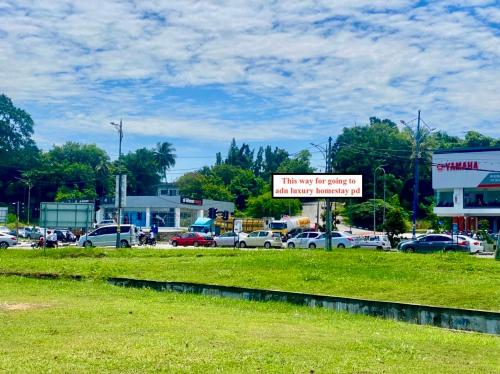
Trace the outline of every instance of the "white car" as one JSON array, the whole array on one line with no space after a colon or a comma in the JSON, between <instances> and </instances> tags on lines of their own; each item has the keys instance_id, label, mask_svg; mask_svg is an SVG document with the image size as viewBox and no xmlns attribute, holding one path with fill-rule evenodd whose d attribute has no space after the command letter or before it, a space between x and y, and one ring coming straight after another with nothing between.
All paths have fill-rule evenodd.
<instances>
[{"instance_id":1,"label":"white car","mask_svg":"<svg viewBox=\"0 0 500 374\"><path fill-rule=\"evenodd\" d=\"M239 237L237 233L233 232L227 232L219 236L214 237L214 246L217 247L230 246L228 247L239 246L239 239L247 237L247 233L239 233Z\"/></svg>"},{"instance_id":2,"label":"white car","mask_svg":"<svg viewBox=\"0 0 500 374\"><path fill-rule=\"evenodd\" d=\"M107 225L99 228L87 234L81 236L78 242L78 245L87 248L95 246L115 246L117 238L117 225ZM123 248L138 244L136 229L134 225L126 224L120 226L120 241L119 246Z\"/></svg>"},{"instance_id":3,"label":"white car","mask_svg":"<svg viewBox=\"0 0 500 374\"><path fill-rule=\"evenodd\" d=\"M5 249L9 247L9 246L13 246L17 244L17 239L15 236L1 232L0 233L0 249Z\"/></svg>"},{"instance_id":4,"label":"white car","mask_svg":"<svg viewBox=\"0 0 500 374\"><path fill-rule=\"evenodd\" d=\"M385 235L370 235L372 236L367 236L359 238L356 242L360 247L372 247L378 249L390 250L391 248L392 247L388 237Z\"/></svg>"},{"instance_id":5,"label":"white car","mask_svg":"<svg viewBox=\"0 0 500 374\"><path fill-rule=\"evenodd\" d=\"M345 233L337 231L331 231L332 247L335 248L351 248L356 245L355 241L353 237ZM307 247L311 249L320 248L325 248L325 244L326 232L316 238L309 240Z\"/></svg>"},{"instance_id":6,"label":"white car","mask_svg":"<svg viewBox=\"0 0 500 374\"><path fill-rule=\"evenodd\" d=\"M482 242L477 239L473 239L467 236L462 235L458 235L458 239L461 241L464 241L468 243L469 249L471 253L475 253L482 252L484 251L484 247L482 243Z\"/></svg>"},{"instance_id":7,"label":"white car","mask_svg":"<svg viewBox=\"0 0 500 374\"><path fill-rule=\"evenodd\" d=\"M270 247L282 248L281 234L275 233L269 230L260 230L249 233L247 237L240 239L239 248L252 247L259 247L272 248Z\"/></svg>"},{"instance_id":8,"label":"white car","mask_svg":"<svg viewBox=\"0 0 500 374\"><path fill-rule=\"evenodd\" d=\"M8 234L11 230L8 227L4 226L0 226L0 233Z\"/></svg>"},{"instance_id":9,"label":"white car","mask_svg":"<svg viewBox=\"0 0 500 374\"><path fill-rule=\"evenodd\" d=\"M321 232L303 232L288 240L286 243L287 248L307 248L310 240L316 238L322 234Z\"/></svg>"},{"instance_id":10,"label":"white car","mask_svg":"<svg viewBox=\"0 0 500 374\"><path fill-rule=\"evenodd\" d=\"M106 225L116 225L116 222L112 219L105 219L100 222L96 224L95 223L95 228L99 228Z\"/></svg>"}]
</instances>

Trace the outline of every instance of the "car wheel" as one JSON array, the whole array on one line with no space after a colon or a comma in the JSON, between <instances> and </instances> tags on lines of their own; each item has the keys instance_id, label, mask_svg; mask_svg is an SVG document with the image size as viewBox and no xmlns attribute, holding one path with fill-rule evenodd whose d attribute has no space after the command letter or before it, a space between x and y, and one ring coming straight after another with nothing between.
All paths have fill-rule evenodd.
<instances>
[{"instance_id":1,"label":"car wheel","mask_svg":"<svg viewBox=\"0 0 500 374\"><path fill-rule=\"evenodd\" d=\"M339 243L337 246L337 248L345 248L345 245L343 243Z\"/></svg>"},{"instance_id":2,"label":"car wheel","mask_svg":"<svg viewBox=\"0 0 500 374\"><path fill-rule=\"evenodd\" d=\"M211 246L213 247L217 247L217 243L214 241Z\"/></svg>"},{"instance_id":3,"label":"car wheel","mask_svg":"<svg viewBox=\"0 0 500 374\"><path fill-rule=\"evenodd\" d=\"M199 243L197 242L195 242L193 243L194 247L198 247L199 245Z\"/></svg>"},{"instance_id":4,"label":"car wheel","mask_svg":"<svg viewBox=\"0 0 500 374\"><path fill-rule=\"evenodd\" d=\"M316 249L316 245L314 243L310 243L308 247L310 248L308 249Z\"/></svg>"},{"instance_id":5,"label":"car wheel","mask_svg":"<svg viewBox=\"0 0 500 374\"><path fill-rule=\"evenodd\" d=\"M381 246L377 246L376 249L379 250L383 250L383 247Z\"/></svg>"},{"instance_id":6,"label":"car wheel","mask_svg":"<svg viewBox=\"0 0 500 374\"><path fill-rule=\"evenodd\" d=\"M176 241L172 241L172 245L173 247L177 247L178 243Z\"/></svg>"},{"instance_id":7,"label":"car wheel","mask_svg":"<svg viewBox=\"0 0 500 374\"><path fill-rule=\"evenodd\" d=\"M92 246L92 242L87 240L88 241L85 241L83 246L86 248L91 248Z\"/></svg>"},{"instance_id":8,"label":"car wheel","mask_svg":"<svg viewBox=\"0 0 500 374\"><path fill-rule=\"evenodd\" d=\"M413 253L415 252L415 248L413 247L407 247L406 250L406 252Z\"/></svg>"},{"instance_id":9,"label":"car wheel","mask_svg":"<svg viewBox=\"0 0 500 374\"><path fill-rule=\"evenodd\" d=\"M125 240L121 240L120 242L120 246L121 248L125 248L129 247L129 245L127 241Z\"/></svg>"},{"instance_id":10,"label":"car wheel","mask_svg":"<svg viewBox=\"0 0 500 374\"><path fill-rule=\"evenodd\" d=\"M7 247L9 246L7 242L1 242L0 244L0 248L3 249L9 248Z\"/></svg>"},{"instance_id":11,"label":"car wheel","mask_svg":"<svg viewBox=\"0 0 500 374\"><path fill-rule=\"evenodd\" d=\"M265 248L267 249L271 248L271 243L269 242L265 242L264 245Z\"/></svg>"},{"instance_id":12,"label":"car wheel","mask_svg":"<svg viewBox=\"0 0 500 374\"><path fill-rule=\"evenodd\" d=\"M295 248L295 244L292 242L290 243L288 243L288 248Z\"/></svg>"},{"instance_id":13,"label":"car wheel","mask_svg":"<svg viewBox=\"0 0 500 374\"><path fill-rule=\"evenodd\" d=\"M245 248L246 247L246 243L243 241L239 243L239 247L241 248Z\"/></svg>"}]
</instances>

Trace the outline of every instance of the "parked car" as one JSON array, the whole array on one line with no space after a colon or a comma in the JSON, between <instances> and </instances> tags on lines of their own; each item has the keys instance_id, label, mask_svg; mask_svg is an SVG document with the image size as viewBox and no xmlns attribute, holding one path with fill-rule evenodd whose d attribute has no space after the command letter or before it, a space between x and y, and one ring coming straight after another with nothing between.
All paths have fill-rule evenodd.
<instances>
[{"instance_id":1,"label":"parked car","mask_svg":"<svg viewBox=\"0 0 500 374\"><path fill-rule=\"evenodd\" d=\"M76 237L72 232L68 230L63 230L57 229L53 231L55 232L57 236L57 240L63 242L74 242L76 241Z\"/></svg>"},{"instance_id":2,"label":"parked car","mask_svg":"<svg viewBox=\"0 0 500 374\"><path fill-rule=\"evenodd\" d=\"M44 228L38 227L30 227L32 228L27 227L25 229L27 233L27 237L33 240L38 240L42 235L43 237L46 230Z\"/></svg>"},{"instance_id":3,"label":"parked car","mask_svg":"<svg viewBox=\"0 0 500 374\"><path fill-rule=\"evenodd\" d=\"M257 231L254 231L248 234L248 236L244 238L240 238L240 248L251 247L262 247L269 248L273 247L278 248L282 248L283 243L282 242L280 233L274 233L270 230L261 230Z\"/></svg>"},{"instance_id":4,"label":"parked car","mask_svg":"<svg viewBox=\"0 0 500 374\"><path fill-rule=\"evenodd\" d=\"M7 234L11 231L8 227L4 226L0 226L0 233L4 233Z\"/></svg>"},{"instance_id":5,"label":"parked car","mask_svg":"<svg viewBox=\"0 0 500 374\"><path fill-rule=\"evenodd\" d=\"M362 237L356 240L357 245L361 247L365 247L374 248L382 250L390 250L392 247L388 237L385 235L370 235L372 236L368 236Z\"/></svg>"},{"instance_id":6,"label":"parked car","mask_svg":"<svg viewBox=\"0 0 500 374\"><path fill-rule=\"evenodd\" d=\"M316 238L322 234L321 232L312 232L308 231L310 232L304 232L300 233L287 241L286 246L289 248L307 248L309 243L309 240L312 239Z\"/></svg>"},{"instance_id":7,"label":"parked car","mask_svg":"<svg viewBox=\"0 0 500 374\"><path fill-rule=\"evenodd\" d=\"M82 235L78 241L78 245L88 248L94 246L115 246L117 238L117 225L109 225L98 228L87 234ZM120 225L120 247L130 247L138 244L137 233L134 225L126 224Z\"/></svg>"},{"instance_id":8,"label":"parked car","mask_svg":"<svg viewBox=\"0 0 500 374\"><path fill-rule=\"evenodd\" d=\"M304 231L308 231L312 230L309 228L309 229L298 227L290 230L287 234L285 239L287 240L295 237L301 233L306 232Z\"/></svg>"},{"instance_id":9,"label":"parked car","mask_svg":"<svg viewBox=\"0 0 500 374\"><path fill-rule=\"evenodd\" d=\"M332 247L339 248L351 248L355 246L355 241L353 237L345 233L337 231L331 231L332 241ZM308 241L307 247L311 249L320 248L325 248L326 233L322 233L321 235Z\"/></svg>"},{"instance_id":10,"label":"parked car","mask_svg":"<svg viewBox=\"0 0 500 374\"><path fill-rule=\"evenodd\" d=\"M429 235L424 235L414 240L410 240L402 242L398 245L398 250L405 252L420 252L425 253L441 251L463 251L468 252L469 250L468 244L465 240L460 241L454 240L450 235L440 234L433 234Z\"/></svg>"},{"instance_id":11,"label":"parked car","mask_svg":"<svg viewBox=\"0 0 500 374\"><path fill-rule=\"evenodd\" d=\"M227 246L233 247L234 246L239 246L239 239L247 237L247 233L239 233L238 237L238 233L232 232L227 232L219 236L214 237L214 246L218 247Z\"/></svg>"},{"instance_id":12,"label":"parked car","mask_svg":"<svg viewBox=\"0 0 500 374\"><path fill-rule=\"evenodd\" d=\"M467 243L469 247L469 251L472 253L484 252L484 248L483 243L479 240L477 239L473 239L467 236L463 235L458 235L458 240L467 242Z\"/></svg>"},{"instance_id":13,"label":"parked car","mask_svg":"<svg viewBox=\"0 0 500 374\"><path fill-rule=\"evenodd\" d=\"M188 233L178 234L170 239L170 243L175 247L180 246L196 246L194 247L203 246L214 246L214 241L212 236L206 234L195 232L186 232Z\"/></svg>"},{"instance_id":14,"label":"parked car","mask_svg":"<svg viewBox=\"0 0 500 374\"><path fill-rule=\"evenodd\" d=\"M16 237L6 233L0 232L0 247L1 249L5 249L9 247L9 246L13 246L17 244L17 239Z\"/></svg>"}]
</instances>

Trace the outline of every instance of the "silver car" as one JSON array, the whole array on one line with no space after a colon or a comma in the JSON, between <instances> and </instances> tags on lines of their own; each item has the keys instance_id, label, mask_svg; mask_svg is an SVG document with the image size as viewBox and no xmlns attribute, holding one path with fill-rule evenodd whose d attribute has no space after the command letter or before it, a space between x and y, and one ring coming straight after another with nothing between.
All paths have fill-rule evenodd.
<instances>
[{"instance_id":1,"label":"silver car","mask_svg":"<svg viewBox=\"0 0 500 374\"><path fill-rule=\"evenodd\" d=\"M286 242L286 246L289 248L308 248L309 241L312 239L316 238L322 234L321 232L303 232L290 239Z\"/></svg>"},{"instance_id":2,"label":"silver car","mask_svg":"<svg viewBox=\"0 0 500 374\"><path fill-rule=\"evenodd\" d=\"M357 244L361 247L365 247L374 248L382 250L390 250L391 248L392 247L388 237L385 235L372 235L370 236L362 237L357 240Z\"/></svg>"},{"instance_id":3,"label":"silver car","mask_svg":"<svg viewBox=\"0 0 500 374\"><path fill-rule=\"evenodd\" d=\"M1 234L0 232L0 248L3 249L7 248L10 246L18 245L17 244L17 239L15 236L8 234L2 232Z\"/></svg>"},{"instance_id":4,"label":"silver car","mask_svg":"<svg viewBox=\"0 0 500 374\"><path fill-rule=\"evenodd\" d=\"M95 246L115 246L117 238L117 225L107 225L99 228L87 234L81 236L77 245L88 248ZM127 224L120 226L120 241L119 246L123 248L138 244L137 233L134 225Z\"/></svg>"},{"instance_id":5,"label":"silver car","mask_svg":"<svg viewBox=\"0 0 500 374\"><path fill-rule=\"evenodd\" d=\"M331 234L332 243L332 247L341 248L351 248L355 246L355 242L353 237L346 234L342 232L336 231L332 231ZM326 232L316 238L309 240L307 247L311 249L320 248L325 248L325 244Z\"/></svg>"},{"instance_id":6,"label":"silver car","mask_svg":"<svg viewBox=\"0 0 500 374\"><path fill-rule=\"evenodd\" d=\"M227 246L231 247L235 246L239 246L239 239L248 237L246 233L239 233L239 237L237 233L233 232L227 232L219 236L214 237L214 246L219 247Z\"/></svg>"},{"instance_id":7,"label":"silver car","mask_svg":"<svg viewBox=\"0 0 500 374\"><path fill-rule=\"evenodd\" d=\"M252 247L259 247L272 248L270 247L282 248L282 244L281 237L279 233L274 233L269 230L260 230L249 233L247 237L243 238L240 238L239 248Z\"/></svg>"}]
</instances>

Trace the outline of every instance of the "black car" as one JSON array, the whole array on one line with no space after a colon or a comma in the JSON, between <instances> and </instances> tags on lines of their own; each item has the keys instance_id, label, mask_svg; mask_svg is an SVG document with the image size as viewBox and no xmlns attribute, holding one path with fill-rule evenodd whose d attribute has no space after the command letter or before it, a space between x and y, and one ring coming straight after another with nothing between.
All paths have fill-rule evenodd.
<instances>
[{"instance_id":1,"label":"black car","mask_svg":"<svg viewBox=\"0 0 500 374\"><path fill-rule=\"evenodd\" d=\"M430 235L425 235L414 240L402 242L398 245L398 250L405 252L418 252L425 253L441 251L458 251L469 252L468 242L458 240L449 235L439 234L432 234Z\"/></svg>"}]
</instances>

